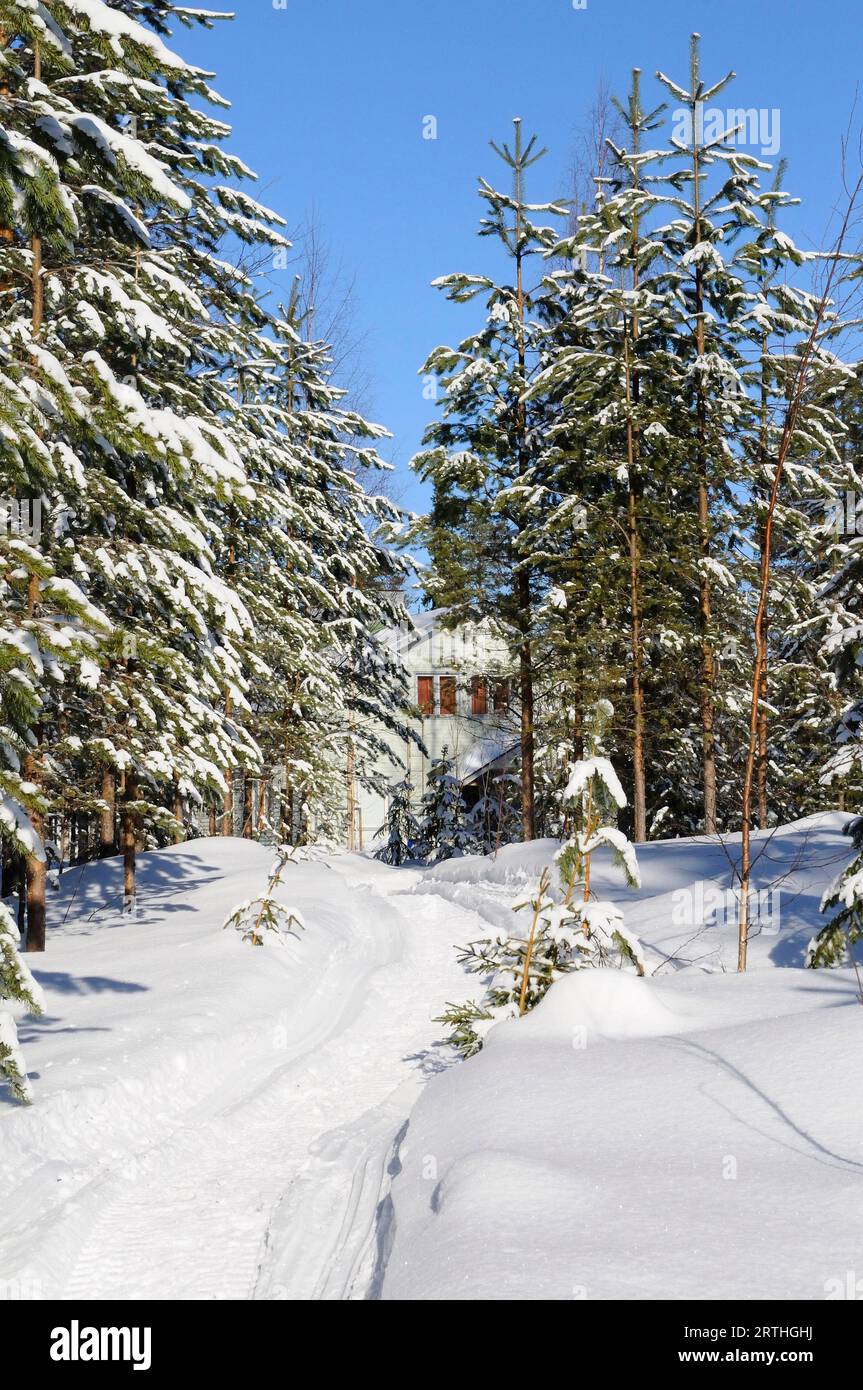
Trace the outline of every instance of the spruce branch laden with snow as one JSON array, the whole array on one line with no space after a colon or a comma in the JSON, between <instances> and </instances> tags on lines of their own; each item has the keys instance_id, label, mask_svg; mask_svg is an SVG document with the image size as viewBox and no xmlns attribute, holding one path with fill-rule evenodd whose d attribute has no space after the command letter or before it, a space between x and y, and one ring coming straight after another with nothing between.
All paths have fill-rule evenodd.
<instances>
[{"instance_id":1,"label":"spruce branch laden with snow","mask_svg":"<svg viewBox=\"0 0 863 1390\"><path fill-rule=\"evenodd\" d=\"M287 865L294 862L293 847L288 846L281 849L264 893L238 904L223 923L223 929L234 929L242 934L242 940L253 946L263 946L269 942L283 944L284 936L305 929L305 922L297 909L288 907L277 899L276 893Z\"/></svg>"},{"instance_id":2,"label":"spruce branch laden with snow","mask_svg":"<svg viewBox=\"0 0 863 1390\"><path fill-rule=\"evenodd\" d=\"M831 917L810 942L807 950L806 965L812 969L853 963L858 977L858 998L863 1005L863 989L853 947L863 938L863 817L849 823L849 831L853 836L857 855L822 897L821 910L823 914L832 913Z\"/></svg>"},{"instance_id":3,"label":"spruce branch laden with snow","mask_svg":"<svg viewBox=\"0 0 863 1390\"><path fill-rule=\"evenodd\" d=\"M14 1097L24 1103L31 1103L33 1096L32 1087L27 1075L14 1017L6 1007L7 1002L20 1005L30 1014L38 1016L44 1012L44 998L40 987L33 977L20 953L19 933L12 917L5 905L0 902L0 1078L6 1081Z\"/></svg>"}]
</instances>

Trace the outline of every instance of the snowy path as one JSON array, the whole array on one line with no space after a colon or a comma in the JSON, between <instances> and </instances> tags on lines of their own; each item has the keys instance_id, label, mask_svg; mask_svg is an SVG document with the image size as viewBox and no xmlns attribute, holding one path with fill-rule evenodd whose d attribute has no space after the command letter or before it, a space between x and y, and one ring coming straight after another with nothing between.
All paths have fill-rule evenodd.
<instances>
[{"instance_id":1,"label":"snowy path","mask_svg":"<svg viewBox=\"0 0 863 1390\"><path fill-rule=\"evenodd\" d=\"M845 970L822 975L799 969L824 888L848 856L843 816L804 821L773 836L760 870L782 884L782 929L752 938L752 970L745 978L722 966L734 931L676 921L675 895L723 881L727 846L683 840L643 847L641 894L615 887L611 867L597 866L663 970L653 981L599 971L572 977L585 996L559 989L530 1019L503 1027L473 1063L449 1067L434 1014L482 989L458 967L454 946L511 924L511 905L555 851L551 842L509 847L495 861L463 860L417 874L349 855L293 867L283 891L309 928L280 949L253 950L220 927L231 907L259 892L271 865L271 852L251 842L202 840L143 856L140 918L115 916L121 866L112 860L64 875L51 916L59 925L37 970L49 1002L45 1018L22 1021L22 1041L35 1083L36 1104L24 1109L0 1094L0 1295L49 1298L308 1299L660 1296L818 1297L853 1270L859 1249L860 1123L849 1084L863 1047L855 979ZM687 950L709 967L684 965Z\"/></svg>"},{"instance_id":2,"label":"snowy path","mask_svg":"<svg viewBox=\"0 0 863 1390\"><path fill-rule=\"evenodd\" d=\"M466 997L471 985L455 962L454 940L479 933L475 913L407 892L416 876L351 859L313 870L350 912L350 932L325 961L314 986L283 1024L275 1047L271 1023L248 1033L227 1062L182 1086L180 1105L169 1092L130 1145L123 1125L112 1130L112 1098L91 1100L93 1123L106 1128L105 1152L96 1145L90 1171L61 1174L69 1195L45 1210L46 1174L39 1169L21 1184L16 1194L16 1228L0 1247L3 1266L37 1278L46 1296L105 1298L364 1298L373 1290L378 1256L378 1212L387 1195L394 1146L434 1060L441 1029L430 1019L451 997ZM272 969L281 965L272 953L254 953ZM175 1061L178 1071L195 1070L182 1056Z\"/></svg>"}]
</instances>

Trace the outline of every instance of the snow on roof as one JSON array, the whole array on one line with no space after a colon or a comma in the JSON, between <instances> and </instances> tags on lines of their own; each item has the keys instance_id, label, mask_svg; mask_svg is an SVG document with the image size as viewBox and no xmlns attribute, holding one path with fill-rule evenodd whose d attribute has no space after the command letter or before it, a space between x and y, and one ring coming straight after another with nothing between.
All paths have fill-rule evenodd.
<instances>
[{"instance_id":1,"label":"snow on roof","mask_svg":"<svg viewBox=\"0 0 863 1390\"><path fill-rule=\"evenodd\" d=\"M399 646L403 648L413 646L427 636L436 634L440 627L442 618L449 611L445 609L426 610L420 613L410 613L406 608L404 621L397 626L391 626L384 629L378 634L378 640L388 646L394 647Z\"/></svg>"},{"instance_id":2,"label":"snow on roof","mask_svg":"<svg viewBox=\"0 0 863 1390\"><path fill-rule=\"evenodd\" d=\"M382 629L377 640L392 650L407 652L426 640L441 635L451 636L466 630L484 631L490 639L503 643L504 639L500 628L488 617L465 621L453 627L444 627L444 620L451 609L440 608L413 614L406 609L404 620L401 624Z\"/></svg>"},{"instance_id":3,"label":"snow on roof","mask_svg":"<svg viewBox=\"0 0 863 1390\"><path fill-rule=\"evenodd\" d=\"M454 760L455 773L461 782L468 782L474 780L498 761L511 757L518 748L518 740L513 738L512 733L504 730L499 730L480 737L472 746Z\"/></svg>"}]
</instances>

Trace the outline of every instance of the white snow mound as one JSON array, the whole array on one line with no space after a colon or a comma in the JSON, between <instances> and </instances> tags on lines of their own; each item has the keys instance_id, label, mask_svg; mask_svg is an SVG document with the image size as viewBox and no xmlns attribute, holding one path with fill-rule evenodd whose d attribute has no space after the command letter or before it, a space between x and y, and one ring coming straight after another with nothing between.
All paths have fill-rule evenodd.
<instances>
[{"instance_id":1,"label":"white snow mound","mask_svg":"<svg viewBox=\"0 0 863 1390\"><path fill-rule=\"evenodd\" d=\"M580 1045L586 1037L625 1039L666 1035L684 1031L691 1025L685 1018L668 1007L656 985L649 980L617 969L584 969L565 976L554 983L538 1006L521 1018L500 1023L490 1030L485 1041L486 1046L502 1042L520 1041L562 1043L570 1047Z\"/></svg>"}]
</instances>

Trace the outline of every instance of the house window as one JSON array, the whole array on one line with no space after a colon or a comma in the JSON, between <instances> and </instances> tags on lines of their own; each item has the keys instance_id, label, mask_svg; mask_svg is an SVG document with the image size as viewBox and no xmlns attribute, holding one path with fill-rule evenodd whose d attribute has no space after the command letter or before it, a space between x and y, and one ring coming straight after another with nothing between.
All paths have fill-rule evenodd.
<instances>
[{"instance_id":1,"label":"house window","mask_svg":"<svg viewBox=\"0 0 863 1390\"><path fill-rule=\"evenodd\" d=\"M504 712L508 709L509 703L509 681L506 679L500 679L494 682L493 696L494 710L497 712Z\"/></svg>"},{"instance_id":2,"label":"house window","mask_svg":"<svg viewBox=\"0 0 863 1390\"><path fill-rule=\"evenodd\" d=\"M444 716L456 714L456 676L441 676L439 684L440 688L440 714Z\"/></svg>"},{"instance_id":3,"label":"house window","mask_svg":"<svg viewBox=\"0 0 863 1390\"><path fill-rule=\"evenodd\" d=\"M488 702L486 681L482 677L474 676L471 680L471 701L472 715L476 717L486 716Z\"/></svg>"},{"instance_id":4,"label":"house window","mask_svg":"<svg viewBox=\"0 0 863 1390\"><path fill-rule=\"evenodd\" d=\"M417 681L417 703L423 716L434 715L434 678L430 676L418 676Z\"/></svg>"}]
</instances>

